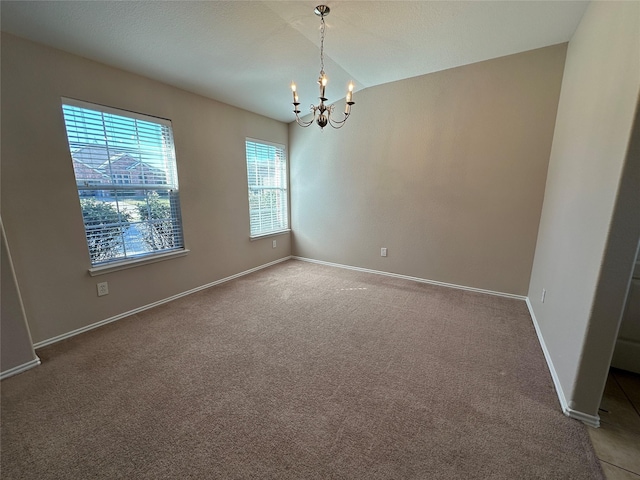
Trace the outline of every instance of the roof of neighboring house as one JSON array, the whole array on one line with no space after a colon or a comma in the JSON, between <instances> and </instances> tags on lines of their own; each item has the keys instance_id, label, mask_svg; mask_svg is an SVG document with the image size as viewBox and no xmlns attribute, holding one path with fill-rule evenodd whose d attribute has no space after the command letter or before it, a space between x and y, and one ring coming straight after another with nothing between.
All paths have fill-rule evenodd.
<instances>
[{"instance_id":1,"label":"roof of neighboring house","mask_svg":"<svg viewBox=\"0 0 640 480\"><path fill-rule=\"evenodd\" d=\"M110 155L109 149L105 146L97 145L93 145L80 148L71 152L72 160L76 161L100 174L110 174L109 170L115 169L119 171L126 170L130 171L136 169L147 170L157 175L165 175L164 170L156 167L133 157L129 153L123 152Z\"/></svg>"},{"instance_id":2,"label":"roof of neighboring house","mask_svg":"<svg viewBox=\"0 0 640 480\"><path fill-rule=\"evenodd\" d=\"M89 180L94 180L97 178L109 179L110 177L104 172L90 165L79 159L72 156L73 164L77 182L78 181Z\"/></svg>"}]
</instances>

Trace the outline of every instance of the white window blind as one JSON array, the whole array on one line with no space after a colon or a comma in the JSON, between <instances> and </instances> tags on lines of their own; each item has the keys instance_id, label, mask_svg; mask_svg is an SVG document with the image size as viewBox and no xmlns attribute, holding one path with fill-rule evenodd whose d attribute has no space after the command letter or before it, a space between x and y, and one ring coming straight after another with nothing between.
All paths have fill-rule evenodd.
<instances>
[{"instance_id":1,"label":"white window blind","mask_svg":"<svg viewBox=\"0 0 640 480\"><path fill-rule=\"evenodd\" d=\"M250 223L250 235L254 237L283 231L288 229L288 211L287 172L285 147L281 145L268 143L257 140L247 139L246 144L247 174L248 184Z\"/></svg>"},{"instance_id":2,"label":"white window blind","mask_svg":"<svg viewBox=\"0 0 640 480\"><path fill-rule=\"evenodd\" d=\"M154 255L184 248L182 232L175 153L170 121L64 98L62 108L85 228L87 242L92 266Z\"/></svg>"}]
</instances>

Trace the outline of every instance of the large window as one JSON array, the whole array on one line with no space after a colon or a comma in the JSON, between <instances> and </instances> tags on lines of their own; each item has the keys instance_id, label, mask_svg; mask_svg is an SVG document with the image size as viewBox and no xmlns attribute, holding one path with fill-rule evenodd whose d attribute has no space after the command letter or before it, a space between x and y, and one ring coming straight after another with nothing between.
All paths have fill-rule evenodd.
<instances>
[{"instance_id":1,"label":"large window","mask_svg":"<svg viewBox=\"0 0 640 480\"><path fill-rule=\"evenodd\" d=\"M250 139L246 139L246 150L250 219L250 237L256 237L281 232L288 229L288 211L287 172L285 150L285 146Z\"/></svg>"},{"instance_id":2,"label":"large window","mask_svg":"<svg viewBox=\"0 0 640 480\"><path fill-rule=\"evenodd\" d=\"M69 145L84 222L91 263L93 267L184 249L180 213L176 164L171 121L63 98L63 111Z\"/></svg>"}]
</instances>

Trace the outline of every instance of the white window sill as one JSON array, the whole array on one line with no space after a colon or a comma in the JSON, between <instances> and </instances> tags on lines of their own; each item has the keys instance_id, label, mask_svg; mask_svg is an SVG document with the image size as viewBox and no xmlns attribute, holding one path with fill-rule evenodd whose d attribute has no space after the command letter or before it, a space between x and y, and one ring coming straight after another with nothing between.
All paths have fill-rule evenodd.
<instances>
[{"instance_id":1,"label":"white window sill","mask_svg":"<svg viewBox=\"0 0 640 480\"><path fill-rule=\"evenodd\" d=\"M162 254L117 262L90 268L89 273L92 277L117 271L136 267L180 257L185 256L189 253L189 250L185 249L169 252Z\"/></svg>"},{"instance_id":2,"label":"white window sill","mask_svg":"<svg viewBox=\"0 0 640 480\"><path fill-rule=\"evenodd\" d=\"M272 237L286 234L291 232L291 229L288 229L279 231L275 232L272 232L264 234L254 236L250 236L250 241L260 240L260 239Z\"/></svg>"}]
</instances>

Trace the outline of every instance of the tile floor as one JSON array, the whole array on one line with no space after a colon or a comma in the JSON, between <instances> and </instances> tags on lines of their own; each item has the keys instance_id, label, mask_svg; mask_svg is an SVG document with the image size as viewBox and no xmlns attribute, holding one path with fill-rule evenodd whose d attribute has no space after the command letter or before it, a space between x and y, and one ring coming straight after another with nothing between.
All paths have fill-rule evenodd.
<instances>
[{"instance_id":1,"label":"tile floor","mask_svg":"<svg viewBox=\"0 0 640 480\"><path fill-rule=\"evenodd\" d=\"M589 428L589 432L596 454L600 461L607 480L640 480L640 375L611 367L599 413L601 425L599 429Z\"/></svg>"}]
</instances>

